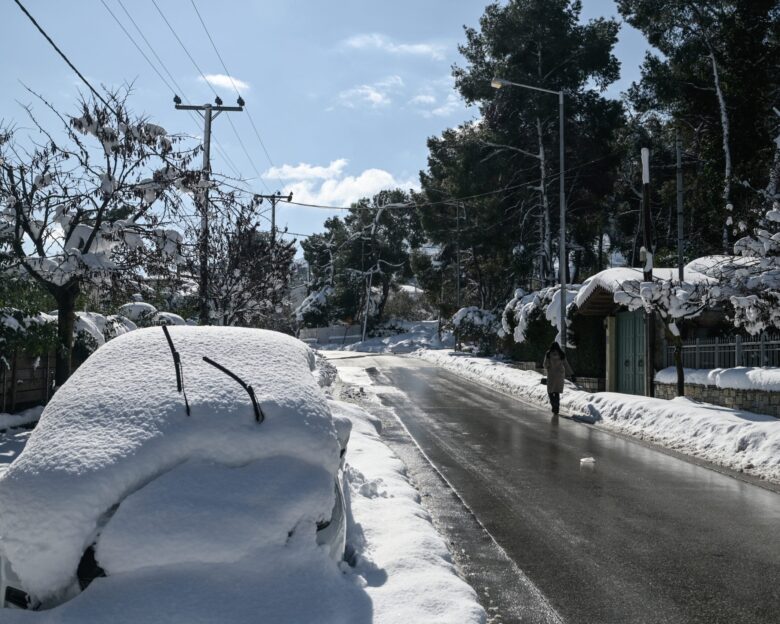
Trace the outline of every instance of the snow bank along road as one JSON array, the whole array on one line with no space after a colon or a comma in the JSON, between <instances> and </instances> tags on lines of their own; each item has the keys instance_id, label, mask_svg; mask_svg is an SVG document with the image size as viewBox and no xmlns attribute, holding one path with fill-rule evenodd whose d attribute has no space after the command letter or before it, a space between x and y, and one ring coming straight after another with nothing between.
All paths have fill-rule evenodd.
<instances>
[{"instance_id":1,"label":"snow bank along road","mask_svg":"<svg viewBox=\"0 0 780 624\"><path fill-rule=\"evenodd\" d=\"M776 623L780 607L780 538L780 494L580 423L554 418L545 411L469 381L422 361L390 355L357 357L340 353L334 361L346 378L361 379L366 391L374 393L385 408L392 408L432 463L440 471L508 555L544 595L563 621L596 624L639 622ZM581 463L585 457L594 457L594 463Z\"/></svg>"}]
</instances>

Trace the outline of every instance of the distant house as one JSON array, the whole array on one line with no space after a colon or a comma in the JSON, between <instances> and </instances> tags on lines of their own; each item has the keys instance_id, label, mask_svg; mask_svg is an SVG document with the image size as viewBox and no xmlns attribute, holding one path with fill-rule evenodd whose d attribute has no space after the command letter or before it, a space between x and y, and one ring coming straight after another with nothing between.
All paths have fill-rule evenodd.
<instances>
[{"instance_id":1,"label":"distant house","mask_svg":"<svg viewBox=\"0 0 780 624\"><path fill-rule=\"evenodd\" d=\"M605 270L585 280L575 298L576 314L586 317L602 317L602 324L591 324L587 326L600 333L606 347L604 354L605 361L602 369L606 374L604 386L607 391L620 392L640 395L645 394L645 314L643 310L632 311L614 302L614 293L620 289L622 284L631 280L643 281L643 270L638 268L620 267ZM692 261L685 268L685 282L718 283L718 278L709 274L716 263L709 257ZM721 324L723 315L715 310L704 313L693 321L704 336ZM663 352L665 341L665 327L658 320L655 329L657 338L653 366L655 371L663 367ZM653 278L657 280L678 280L678 268L653 268Z\"/></svg>"}]
</instances>

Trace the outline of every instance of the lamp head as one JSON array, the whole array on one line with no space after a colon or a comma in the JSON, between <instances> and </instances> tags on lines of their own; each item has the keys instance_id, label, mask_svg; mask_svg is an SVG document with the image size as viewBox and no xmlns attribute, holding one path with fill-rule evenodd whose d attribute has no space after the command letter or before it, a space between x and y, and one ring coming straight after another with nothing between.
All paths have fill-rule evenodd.
<instances>
[{"instance_id":1,"label":"lamp head","mask_svg":"<svg viewBox=\"0 0 780 624\"><path fill-rule=\"evenodd\" d=\"M506 85L506 81L500 78L495 77L491 81L491 86L496 89L499 89Z\"/></svg>"}]
</instances>

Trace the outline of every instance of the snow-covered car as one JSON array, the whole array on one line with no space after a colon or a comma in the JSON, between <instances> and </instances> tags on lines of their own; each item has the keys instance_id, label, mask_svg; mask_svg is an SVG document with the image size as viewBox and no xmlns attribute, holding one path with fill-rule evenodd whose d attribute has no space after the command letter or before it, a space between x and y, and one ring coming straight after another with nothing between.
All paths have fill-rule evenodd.
<instances>
[{"instance_id":1,"label":"snow-covered car","mask_svg":"<svg viewBox=\"0 0 780 624\"><path fill-rule=\"evenodd\" d=\"M254 569L274 564L292 550L323 565L344 557L346 518L341 471L350 431L350 421L333 417L317 382L315 354L302 342L280 333L253 329L175 326L137 330L116 338L97 350L53 396L23 452L0 478L0 595L5 607L44 609L62 605L94 583L84 595L125 578L132 582L153 570L155 581L201 565L214 571L240 564Z\"/></svg>"}]
</instances>

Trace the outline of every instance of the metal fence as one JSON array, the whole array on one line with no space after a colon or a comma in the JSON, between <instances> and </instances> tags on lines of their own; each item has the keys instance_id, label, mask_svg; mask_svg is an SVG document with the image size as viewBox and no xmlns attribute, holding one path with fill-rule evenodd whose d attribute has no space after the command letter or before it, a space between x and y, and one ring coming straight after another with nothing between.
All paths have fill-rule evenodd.
<instances>
[{"instance_id":1,"label":"metal fence","mask_svg":"<svg viewBox=\"0 0 780 624\"><path fill-rule=\"evenodd\" d=\"M352 344L358 342L362 339L362 329L361 325L340 325L327 327L313 328L301 328L299 334L299 339L313 346L336 345L341 345Z\"/></svg>"},{"instance_id":2,"label":"metal fence","mask_svg":"<svg viewBox=\"0 0 780 624\"><path fill-rule=\"evenodd\" d=\"M737 336L688 340L683 342L682 355L683 367L707 369L737 367L735 366L758 367L764 366L773 367L780 367L780 335L774 334L762 334L756 337L744 338ZM674 366L674 346L667 344L664 354L664 366Z\"/></svg>"}]
</instances>

